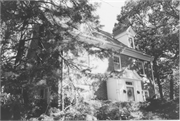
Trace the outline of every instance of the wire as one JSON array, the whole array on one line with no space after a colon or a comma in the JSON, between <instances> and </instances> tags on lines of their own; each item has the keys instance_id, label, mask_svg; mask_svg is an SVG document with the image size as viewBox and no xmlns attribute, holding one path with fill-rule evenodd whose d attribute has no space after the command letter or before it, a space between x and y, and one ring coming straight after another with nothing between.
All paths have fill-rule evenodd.
<instances>
[{"instance_id":1,"label":"wire","mask_svg":"<svg viewBox=\"0 0 180 121\"><path fill-rule=\"evenodd\" d=\"M116 7L107 2L103 0L99 0L102 1L104 3L105 3L114 8L119 9L119 7Z\"/></svg>"},{"instance_id":2,"label":"wire","mask_svg":"<svg viewBox=\"0 0 180 121\"><path fill-rule=\"evenodd\" d=\"M103 0L99 0L111 6L111 7L115 7L114 6Z\"/></svg>"}]
</instances>

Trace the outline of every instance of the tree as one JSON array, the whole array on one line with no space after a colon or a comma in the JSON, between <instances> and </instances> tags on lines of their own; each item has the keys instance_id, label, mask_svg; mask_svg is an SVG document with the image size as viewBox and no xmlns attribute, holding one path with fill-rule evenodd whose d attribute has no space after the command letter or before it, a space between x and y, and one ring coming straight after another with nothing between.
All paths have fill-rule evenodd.
<instances>
[{"instance_id":1,"label":"tree","mask_svg":"<svg viewBox=\"0 0 180 121\"><path fill-rule=\"evenodd\" d=\"M118 28L123 28L131 25L136 32L137 34L135 41L136 47L136 49L146 53L152 56L154 56L153 66L155 79L158 85L160 97L163 98L163 91L161 83L162 80L167 79L168 75L172 75L173 71L173 69L177 69L179 60L179 40L178 42L179 34L178 26L179 24L179 16L177 8L179 3L178 1L170 0L162 0L158 1L154 0L153 1L147 0L141 0L137 1L131 0L132 1L128 1L122 9L120 15L117 16L118 23L115 24L115 26L114 30ZM171 84L171 90L172 88L172 82ZM174 93L171 93L171 97L172 95Z\"/></svg>"},{"instance_id":2,"label":"tree","mask_svg":"<svg viewBox=\"0 0 180 121\"><path fill-rule=\"evenodd\" d=\"M37 82L42 79L48 80L47 84L52 87L52 91L57 92L57 84L62 78L62 71L58 69L62 68L62 59L64 64L64 65L70 68L76 68L76 64L69 59L65 58L62 52L65 53L69 51L77 57L78 47L80 46L88 49L88 45L83 44L83 42L78 42L74 31L79 29L81 24L90 22L96 24L94 25L99 25L98 17L93 14L97 6L91 4L86 0L61 0L57 1L53 0L48 0L34 1L28 0L26 1L1 1L1 8L2 12L1 17L2 32L1 65L3 73L1 79L2 83L5 87L5 91L15 95L20 95L22 87L29 94L28 90L32 91ZM23 98L26 105L31 105L25 101L28 101L30 96L24 95Z\"/></svg>"}]
</instances>

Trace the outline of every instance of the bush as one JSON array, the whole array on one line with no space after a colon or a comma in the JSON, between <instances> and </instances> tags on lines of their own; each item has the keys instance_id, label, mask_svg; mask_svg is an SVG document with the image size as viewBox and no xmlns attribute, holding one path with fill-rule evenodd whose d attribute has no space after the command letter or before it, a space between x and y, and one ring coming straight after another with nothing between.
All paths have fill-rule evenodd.
<instances>
[{"instance_id":1,"label":"bush","mask_svg":"<svg viewBox=\"0 0 180 121\"><path fill-rule=\"evenodd\" d=\"M12 120L17 120L21 119L21 118L23 115L23 111L24 105L23 107L22 102L20 96L8 95L6 95L3 100L4 101L0 103L2 103L1 106L1 120L9 120L14 119Z\"/></svg>"},{"instance_id":2,"label":"bush","mask_svg":"<svg viewBox=\"0 0 180 121\"><path fill-rule=\"evenodd\" d=\"M166 100L156 99L152 99L154 100L149 100L149 101L144 103L144 105L141 105L141 109L148 111L152 111L161 115L163 118L168 119L179 119L179 102L177 100L179 99L171 100Z\"/></svg>"},{"instance_id":3,"label":"bush","mask_svg":"<svg viewBox=\"0 0 180 121\"><path fill-rule=\"evenodd\" d=\"M105 102L105 103L102 107L98 109L97 114L97 119L100 120L117 120L124 119L128 119L130 115L130 103L122 102L116 102L107 104L107 102Z\"/></svg>"},{"instance_id":4,"label":"bush","mask_svg":"<svg viewBox=\"0 0 180 121\"><path fill-rule=\"evenodd\" d=\"M58 108L54 107L50 107L50 109L48 111L48 116L45 117L48 117L49 116L55 120L85 120L89 119L87 120L97 119L94 116L95 109L94 106L93 106L86 102L81 102L81 103L74 105L70 105L66 108L64 109L66 110L60 111Z\"/></svg>"},{"instance_id":5,"label":"bush","mask_svg":"<svg viewBox=\"0 0 180 121\"><path fill-rule=\"evenodd\" d=\"M13 120L28 119L32 117L38 117L43 113L45 112L47 105L46 100L41 99L39 100L34 100L32 103L24 104L22 97L19 95L10 95L5 97L4 96L3 102L1 104L1 115L2 113L1 119L4 120Z\"/></svg>"}]
</instances>

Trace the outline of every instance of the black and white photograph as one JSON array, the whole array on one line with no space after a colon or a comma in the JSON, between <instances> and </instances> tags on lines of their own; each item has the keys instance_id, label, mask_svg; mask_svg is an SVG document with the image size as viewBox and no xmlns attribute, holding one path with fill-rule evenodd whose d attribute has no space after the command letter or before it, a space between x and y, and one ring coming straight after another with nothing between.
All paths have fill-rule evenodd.
<instances>
[{"instance_id":1,"label":"black and white photograph","mask_svg":"<svg viewBox=\"0 0 180 121\"><path fill-rule=\"evenodd\" d=\"M78 120L92 121L105 120L179 120L179 89L180 85L179 56L180 4L180 0L1 0L0 3L0 120L5 121L55 121Z\"/></svg>"}]
</instances>

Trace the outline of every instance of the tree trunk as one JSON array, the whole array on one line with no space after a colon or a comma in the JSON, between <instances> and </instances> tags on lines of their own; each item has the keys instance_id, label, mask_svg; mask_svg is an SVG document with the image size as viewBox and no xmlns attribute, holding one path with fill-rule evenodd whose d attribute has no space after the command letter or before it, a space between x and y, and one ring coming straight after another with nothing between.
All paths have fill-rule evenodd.
<instances>
[{"instance_id":1,"label":"tree trunk","mask_svg":"<svg viewBox=\"0 0 180 121\"><path fill-rule=\"evenodd\" d=\"M162 86L160 82L160 79L158 75L157 77L157 81L159 89L160 98L163 99Z\"/></svg>"},{"instance_id":2,"label":"tree trunk","mask_svg":"<svg viewBox=\"0 0 180 121\"><path fill-rule=\"evenodd\" d=\"M29 104L29 101L28 92L26 88L24 88L22 93L24 104L27 105Z\"/></svg>"},{"instance_id":3,"label":"tree trunk","mask_svg":"<svg viewBox=\"0 0 180 121\"><path fill-rule=\"evenodd\" d=\"M174 96L173 90L174 92L173 87L174 89L173 85L174 85L173 75L170 75L170 99L173 99L173 94Z\"/></svg>"},{"instance_id":4,"label":"tree trunk","mask_svg":"<svg viewBox=\"0 0 180 121\"><path fill-rule=\"evenodd\" d=\"M160 98L163 99L162 86L160 82L159 74L157 68L158 70L157 65L157 64L155 60L154 59L153 64L154 68L153 66L154 70L154 74L155 78L157 81L157 82L159 89Z\"/></svg>"}]
</instances>

